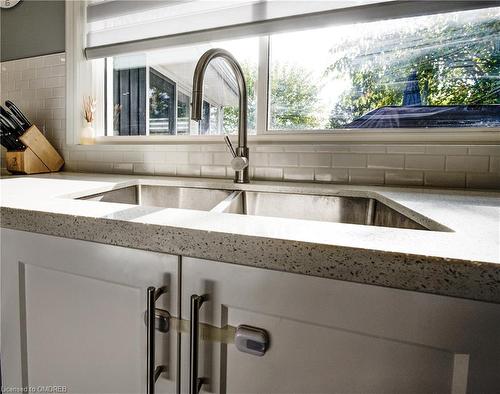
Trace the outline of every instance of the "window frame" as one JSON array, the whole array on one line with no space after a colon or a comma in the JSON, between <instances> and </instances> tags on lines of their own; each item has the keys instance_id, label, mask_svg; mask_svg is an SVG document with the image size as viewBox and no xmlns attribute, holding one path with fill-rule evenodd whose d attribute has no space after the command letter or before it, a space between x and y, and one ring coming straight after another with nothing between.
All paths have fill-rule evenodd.
<instances>
[{"instance_id":1,"label":"window frame","mask_svg":"<svg viewBox=\"0 0 500 394\"><path fill-rule=\"evenodd\" d=\"M283 143L305 143L309 144L328 143L427 143L480 144L500 142L500 128L432 128L428 129L416 128L394 129L357 129L269 130L270 35L258 36L259 43L256 94L257 99L256 118L256 134L247 136L250 144ZM81 108L81 97L89 94L90 90L88 82L92 82L92 61L86 60L83 55L85 45L85 7L84 2L74 2L66 0L66 30L67 74L67 144L78 144L78 136L82 125L75 116L75 108ZM102 124L96 124L97 137L96 144L110 145L135 144L172 144L221 143L222 135L149 135L149 131L145 136L106 136ZM175 115L177 119L177 90L175 100L176 108ZM104 103L97 109L105 110ZM208 32L205 40L210 41ZM149 107L146 112L149 118ZM100 94L92 94L98 98Z\"/></svg>"}]
</instances>

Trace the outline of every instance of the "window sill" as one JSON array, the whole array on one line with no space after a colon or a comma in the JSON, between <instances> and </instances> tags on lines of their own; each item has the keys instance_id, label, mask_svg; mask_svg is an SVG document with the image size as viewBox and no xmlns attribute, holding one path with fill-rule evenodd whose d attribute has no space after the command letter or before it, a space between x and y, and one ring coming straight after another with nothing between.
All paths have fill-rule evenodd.
<instances>
[{"instance_id":1,"label":"window sill","mask_svg":"<svg viewBox=\"0 0 500 394\"><path fill-rule=\"evenodd\" d=\"M289 133L271 133L248 136L249 145L286 144L349 143L416 143L420 144L427 143L472 144L500 144L500 128L473 128L465 131L460 129L442 129L436 130L408 129L404 131L391 129L382 129L374 131L346 130L338 130L333 133L324 131L304 131ZM210 144L223 143L222 136L214 135L203 136L190 135L186 136L104 136L96 137L96 145L141 145ZM231 137L236 139L236 135Z\"/></svg>"}]
</instances>

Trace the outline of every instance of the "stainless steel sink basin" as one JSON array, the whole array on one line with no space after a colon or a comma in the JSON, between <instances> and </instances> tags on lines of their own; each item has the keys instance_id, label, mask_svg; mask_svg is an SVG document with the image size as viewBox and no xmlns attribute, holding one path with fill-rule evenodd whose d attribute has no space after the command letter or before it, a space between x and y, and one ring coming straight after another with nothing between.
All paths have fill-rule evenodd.
<instances>
[{"instance_id":1,"label":"stainless steel sink basin","mask_svg":"<svg viewBox=\"0 0 500 394\"><path fill-rule=\"evenodd\" d=\"M301 194L249 191L237 191L201 188L149 185L135 185L81 197L79 199L107 202L131 204L164 208L175 208L190 209L248 215L310 220L329 222L344 223L424 230L431 230L383 203L373 198L342 196L326 196ZM431 228L435 230L444 230L440 228Z\"/></svg>"},{"instance_id":2,"label":"stainless steel sink basin","mask_svg":"<svg viewBox=\"0 0 500 394\"><path fill-rule=\"evenodd\" d=\"M167 186L145 185L135 185L88 196L80 197L79 199L118 203L132 204L166 208L173 208L192 209L209 211L230 195L232 191L212 189L194 188Z\"/></svg>"},{"instance_id":3,"label":"stainless steel sink basin","mask_svg":"<svg viewBox=\"0 0 500 394\"><path fill-rule=\"evenodd\" d=\"M222 212L251 215L311 220L330 222L358 224L426 230L427 228L375 199L359 197L347 197L276 193L242 191L234 193L234 197Z\"/></svg>"}]
</instances>

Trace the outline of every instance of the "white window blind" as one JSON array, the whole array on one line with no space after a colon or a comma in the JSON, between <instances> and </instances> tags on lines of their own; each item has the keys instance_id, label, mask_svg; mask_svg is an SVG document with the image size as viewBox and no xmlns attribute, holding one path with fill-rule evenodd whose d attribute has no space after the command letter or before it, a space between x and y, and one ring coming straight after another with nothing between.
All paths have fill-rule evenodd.
<instances>
[{"instance_id":1,"label":"white window blind","mask_svg":"<svg viewBox=\"0 0 500 394\"><path fill-rule=\"evenodd\" d=\"M234 38L252 34L269 33L271 29L284 29L283 22L289 22L286 18L308 15L328 11L350 8L380 2L380 0L301 0L290 1L284 0L166 0L144 1L116 0L95 0L89 2L87 8L87 45L86 52L88 59L147 49L154 49L171 45L200 42L201 32L206 39L218 39L221 32ZM269 21L280 21L281 25L270 26ZM261 25L266 22L266 26Z\"/></svg>"},{"instance_id":2,"label":"white window blind","mask_svg":"<svg viewBox=\"0 0 500 394\"><path fill-rule=\"evenodd\" d=\"M165 0L143 1L117 0L90 0L87 6L87 23L86 58L99 58L133 52L151 50L160 48L256 35L358 22L363 22L473 8L490 7L496 1L427 1L367 0Z\"/></svg>"}]
</instances>

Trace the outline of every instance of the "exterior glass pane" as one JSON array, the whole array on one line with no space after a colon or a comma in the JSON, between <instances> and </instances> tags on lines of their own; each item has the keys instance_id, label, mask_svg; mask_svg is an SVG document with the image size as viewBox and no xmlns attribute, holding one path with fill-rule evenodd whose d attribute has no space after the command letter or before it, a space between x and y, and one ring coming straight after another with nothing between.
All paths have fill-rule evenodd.
<instances>
[{"instance_id":1,"label":"exterior glass pane","mask_svg":"<svg viewBox=\"0 0 500 394\"><path fill-rule=\"evenodd\" d=\"M271 37L270 88L270 105L269 128L273 130L314 130L346 128L500 127L500 8L486 9L357 24L275 35Z\"/></svg>"},{"instance_id":2,"label":"exterior glass pane","mask_svg":"<svg viewBox=\"0 0 500 394\"><path fill-rule=\"evenodd\" d=\"M109 113L113 120L113 134L122 136L135 135L146 135L146 67L120 67L119 62L115 62L115 66L113 69L113 107Z\"/></svg>"},{"instance_id":3,"label":"exterior glass pane","mask_svg":"<svg viewBox=\"0 0 500 394\"><path fill-rule=\"evenodd\" d=\"M258 37L250 38L149 51L144 53L119 56L113 58L113 64L119 64L120 69L114 71L113 81L114 109L108 107L107 115L117 119L113 135L146 134L146 93L149 98L149 134L182 135L213 134L236 133L238 120L238 91L236 79L227 63L219 58L212 61L207 69L204 82L204 98L206 102L204 109L204 118L197 124L190 120L190 113L192 82L195 66L202 54L211 48L218 47L228 50L239 62L247 79L248 107L248 126L249 134L255 134L256 94L255 90L258 58ZM146 70L150 70L148 82L145 78ZM131 93L129 86L133 86L135 90ZM135 82L131 85L130 78Z\"/></svg>"},{"instance_id":4,"label":"exterior glass pane","mask_svg":"<svg viewBox=\"0 0 500 394\"><path fill-rule=\"evenodd\" d=\"M220 134L219 125L219 108L215 106L211 106L210 109L210 126L211 134Z\"/></svg>"},{"instance_id":5,"label":"exterior glass pane","mask_svg":"<svg viewBox=\"0 0 500 394\"><path fill-rule=\"evenodd\" d=\"M182 135L189 135L190 117L190 97L182 92L178 91L177 94L178 99L177 100L177 134Z\"/></svg>"},{"instance_id":6,"label":"exterior glass pane","mask_svg":"<svg viewBox=\"0 0 500 394\"><path fill-rule=\"evenodd\" d=\"M160 73L153 69L150 69L149 84L149 98L150 102L149 111L149 128L150 134L165 134L170 135L175 134L174 126L175 124L175 83Z\"/></svg>"}]
</instances>

